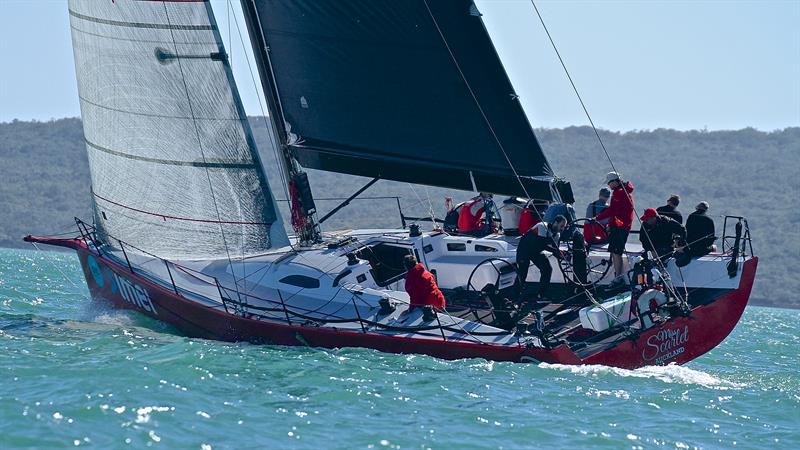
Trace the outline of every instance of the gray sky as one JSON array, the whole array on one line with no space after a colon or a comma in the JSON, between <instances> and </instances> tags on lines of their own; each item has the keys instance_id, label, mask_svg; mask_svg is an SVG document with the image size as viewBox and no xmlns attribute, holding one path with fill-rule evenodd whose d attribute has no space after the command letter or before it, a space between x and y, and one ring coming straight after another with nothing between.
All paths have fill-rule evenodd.
<instances>
[{"instance_id":1,"label":"gray sky","mask_svg":"<svg viewBox=\"0 0 800 450\"><path fill-rule=\"evenodd\" d=\"M536 2L598 127L615 130L666 128L689 129L735 129L751 126L766 131L800 124L800 0L764 1L542 1ZM0 0L0 120L61 118L79 115L66 2L61 0ZM559 127L588 123L528 0L476 0L492 37L534 127ZM233 56L233 67L249 115L260 114L259 105L235 27L229 44L227 0L211 0L223 35ZM238 12L239 0L230 1Z\"/></svg>"}]
</instances>

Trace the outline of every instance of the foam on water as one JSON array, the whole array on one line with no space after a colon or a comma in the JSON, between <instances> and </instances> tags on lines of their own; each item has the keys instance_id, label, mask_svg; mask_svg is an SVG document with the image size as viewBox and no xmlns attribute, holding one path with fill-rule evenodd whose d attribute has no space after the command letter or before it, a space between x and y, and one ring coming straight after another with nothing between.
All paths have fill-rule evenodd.
<instances>
[{"instance_id":1,"label":"foam on water","mask_svg":"<svg viewBox=\"0 0 800 450\"><path fill-rule=\"evenodd\" d=\"M664 382L691 385L696 385L721 390L743 388L743 384L725 380L708 373L672 363L666 366L647 366L633 370L600 365L580 365L582 366L540 363L539 367L549 369L566 371L576 375L597 377L598 376L612 375L622 377L651 378Z\"/></svg>"}]
</instances>

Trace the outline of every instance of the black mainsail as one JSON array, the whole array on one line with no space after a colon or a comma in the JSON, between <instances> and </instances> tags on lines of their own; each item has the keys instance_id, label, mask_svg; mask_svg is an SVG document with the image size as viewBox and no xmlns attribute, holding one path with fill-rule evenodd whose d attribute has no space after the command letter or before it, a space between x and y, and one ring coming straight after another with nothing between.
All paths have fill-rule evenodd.
<instances>
[{"instance_id":1,"label":"black mainsail","mask_svg":"<svg viewBox=\"0 0 800 450\"><path fill-rule=\"evenodd\" d=\"M553 174L490 39L476 6L469 0L242 0L271 110L285 126L277 132L303 167L436 186L553 199Z\"/></svg>"},{"instance_id":2,"label":"black mainsail","mask_svg":"<svg viewBox=\"0 0 800 450\"><path fill-rule=\"evenodd\" d=\"M85 140L90 164L97 228L101 235L113 236L137 248L164 257L180 259L202 259L254 255L289 243L263 170L212 13L209 2L185 1L69 0L69 12Z\"/></svg>"}]
</instances>

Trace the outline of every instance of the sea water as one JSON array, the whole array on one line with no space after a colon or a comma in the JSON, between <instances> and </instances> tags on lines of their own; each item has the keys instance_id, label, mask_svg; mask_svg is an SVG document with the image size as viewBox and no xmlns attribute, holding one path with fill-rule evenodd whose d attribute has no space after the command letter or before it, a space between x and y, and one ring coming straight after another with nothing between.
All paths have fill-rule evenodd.
<instances>
[{"instance_id":1,"label":"sea water","mask_svg":"<svg viewBox=\"0 0 800 450\"><path fill-rule=\"evenodd\" d=\"M749 307L732 335L719 348L684 366L651 367L629 370L600 366L495 363L477 359L449 361L423 356L387 354L365 349L332 350L228 343L188 338L165 325L132 312L118 312L90 300L77 258L70 253L0 249L0 448L185 448L189 449L294 448L782 448L800 449L800 311Z\"/></svg>"}]
</instances>

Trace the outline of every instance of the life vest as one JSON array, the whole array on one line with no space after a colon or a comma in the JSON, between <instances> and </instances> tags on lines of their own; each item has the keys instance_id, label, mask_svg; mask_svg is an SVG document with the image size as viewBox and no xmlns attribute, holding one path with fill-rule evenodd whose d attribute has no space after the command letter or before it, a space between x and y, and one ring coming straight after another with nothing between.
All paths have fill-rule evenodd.
<instances>
[{"instance_id":1,"label":"life vest","mask_svg":"<svg viewBox=\"0 0 800 450\"><path fill-rule=\"evenodd\" d=\"M524 208L520 215L519 221L519 225L518 229L520 234L524 234L531 228L537 224L541 221L535 210L531 208Z\"/></svg>"},{"instance_id":2,"label":"life vest","mask_svg":"<svg viewBox=\"0 0 800 450\"><path fill-rule=\"evenodd\" d=\"M477 197L463 204L460 210L458 221L458 232L469 232L481 229L483 225L482 221L485 205L483 198ZM483 204L474 214L472 209L479 201Z\"/></svg>"}]
</instances>

